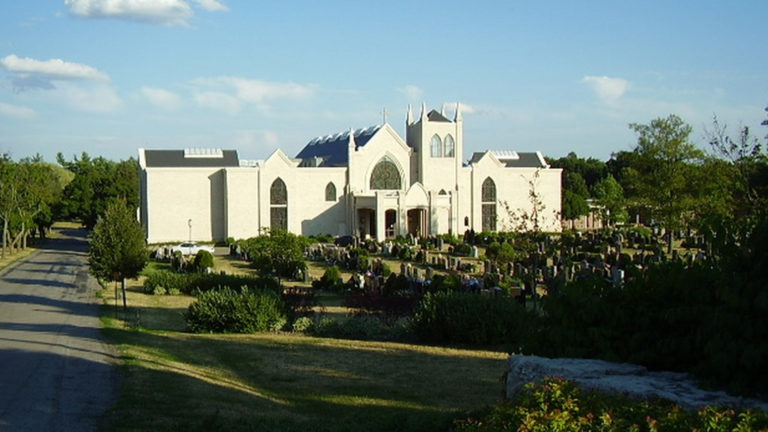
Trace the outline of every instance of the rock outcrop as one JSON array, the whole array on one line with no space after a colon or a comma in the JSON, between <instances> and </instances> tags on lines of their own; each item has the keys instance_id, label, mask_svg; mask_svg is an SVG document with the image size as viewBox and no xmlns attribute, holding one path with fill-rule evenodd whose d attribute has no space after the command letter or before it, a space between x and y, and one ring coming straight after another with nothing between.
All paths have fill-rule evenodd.
<instances>
[{"instance_id":1,"label":"rock outcrop","mask_svg":"<svg viewBox=\"0 0 768 432\"><path fill-rule=\"evenodd\" d=\"M745 408L757 408L768 411L768 402L747 398L733 397L722 391L710 391L699 388L691 377L684 373L664 372L652 372L639 365L613 363L600 360L559 358L553 359L535 356L511 355L509 359L506 392L507 398L511 398L526 384L547 377L560 377L578 383L583 390L622 394L634 399L645 400L656 398L668 399L688 409L695 409L709 405L718 405Z\"/></svg>"}]
</instances>

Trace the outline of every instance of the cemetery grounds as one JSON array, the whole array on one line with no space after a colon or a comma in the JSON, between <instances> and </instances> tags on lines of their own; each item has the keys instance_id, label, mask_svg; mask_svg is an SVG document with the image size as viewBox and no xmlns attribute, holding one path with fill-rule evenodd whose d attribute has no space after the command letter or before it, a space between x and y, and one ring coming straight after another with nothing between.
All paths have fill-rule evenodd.
<instances>
[{"instance_id":1,"label":"cemetery grounds","mask_svg":"<svg viewBox=\"0 0 768 432\"><path fill-rule=\"evenodd\" d=\"M117 347L123 376L121 393L116 406L108 413L103 429L111 431L148 430L241 430L414 431L447 430L453 420L502 400L507 353L382 342L373 342L310 337L296 333L265 333L249 335L187 333L182 314L195 298L183 295L149 295L142 293L141 279L128 282L127 313L115 304L112 284L102 291L105 306L103 316L107 340ZM347 314L340 295L322 295L318 312L324 316L341 318ZM216 255L216 272L245 273L253 271L244 261ZM308 261L312 278L320 278L325 268L317 263ZM388 262L392 269L399 269L399 261ZM352 274L343 273L345 280Z\"/></svg>"}]
</instances>

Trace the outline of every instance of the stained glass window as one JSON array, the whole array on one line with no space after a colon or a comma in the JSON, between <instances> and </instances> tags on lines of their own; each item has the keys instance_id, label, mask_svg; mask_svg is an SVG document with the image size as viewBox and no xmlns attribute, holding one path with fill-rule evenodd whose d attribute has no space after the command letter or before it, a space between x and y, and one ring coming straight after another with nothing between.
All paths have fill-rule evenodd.
<instances>
[{"instance_id":1,"label":"stained glass window","mask_svg":"<svg viewBox=\"0 0 768 432\"><path fill-rule=\"evenodd\" d=\"M485 179L482 185L482 202L486 203L489 202L496 203L496 189L495 182L489 177Z\"/></svg>"},{"instance_id":2,"label":"stained glass window","mask_svg":"<svg viewBox=\"0 0 768 432\"><path fill-rule=\"evenodd\" d=\"M496 204L496 198L497 198L495 182L489 177L485 179L482 185L481 197L482 205L482 231L496 231L496 221L497 217L496 213L497 209Z\"/></svg>"},{"instance_id":3,"label":"stained glass window","mask_svg":"<svg viewBox=\"0 0 768 432\"><path fill-rule=\"evenodd\" d=\"M496 204L482 204L482 231L496 231Z\"/></svg>"},{"instance_id":4,"label":"stained glass window","mask_svg":"<svg viewBox=\"0 0 768 432\"><path fill-rule=\"evenodd\" d=\"M434 134L431 140L431 156L434 157L442 157L443 153L442 144L441 140L437 134Z\"/></svg>"},{"instance_id":5,"label":"stained glass window","mask_svg":"<svg viewBox=\"0 0 768 432\"><path fill-rule=\"evenodd\" d=\"M444 143L444 150L445 148L444 155L446 157L452 157L454 156L455 148L455 142L452 136L450 134L446 136Z\"/></svg>"},{"instance_id":6,"label":"stained glass window","mask_svg":"<svg viewBox=\"0 0 768 432\"><path fill-rule=\"evenodd\" d=\"M282 179L278 178L272 183L270 190L270 227L274 229L280 229L287 230L287 189L285 183Z\"/></svg>"},{"instance_id":7,"label":"stained glass window","mask_svg":"<svg viewBox=\"0 0 768 432\"><path fill-rule=\"evenodd\" d=\"M335 185L331 182L329 182L326 187L325 192L325 200L328 201L336 201L336 189Z\"/></svg>"},{"instance_id":8,"label":"stained glass window","mask_svg":"<svg viewBox=\"0 0 768 432\"><path fill-rule=\"evenodd\" d=\"M374 168L370 180L370 189L375 190L392 190L401 189L401 180L399 170L393 161L385 156Z\"/></svg>"},{"instance_id":9,"label":"stained glass window","mask_svg":"<svg viewBox=\"0 0 768 432\"><path fill-rule=\"evenodd\" d=\"M275 204L287 204L287 191L286 186L283 180L278 178L271 184L270 195L270 203L274 205Z\"/></svg>"},{"instance_id":10,"label":"stained glass window","mask_svg":"<svg viewBox=\"0 0 768 432\"><path fill-rule=\"evenodd\" d=\"M287 230L287 207L271 207L270 212L270 225L272 229L278 229Z\"/></svg>"}]
</instances>

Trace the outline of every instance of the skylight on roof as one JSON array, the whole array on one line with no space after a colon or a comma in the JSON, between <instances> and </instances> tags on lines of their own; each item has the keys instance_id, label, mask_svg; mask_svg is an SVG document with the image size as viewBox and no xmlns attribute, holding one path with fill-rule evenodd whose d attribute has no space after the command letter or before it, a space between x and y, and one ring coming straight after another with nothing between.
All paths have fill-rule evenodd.
<instances>
[{"instance_id":1,"label":"skylight on roof","mask_svg":"<svg viewBox=\"0 0 768 432\"><path fill-rule=\"evenodd\" d=\"M224 158L223 150L219 148L185 148L184 151L184 158Z\"/></svg>"}]
</instances>

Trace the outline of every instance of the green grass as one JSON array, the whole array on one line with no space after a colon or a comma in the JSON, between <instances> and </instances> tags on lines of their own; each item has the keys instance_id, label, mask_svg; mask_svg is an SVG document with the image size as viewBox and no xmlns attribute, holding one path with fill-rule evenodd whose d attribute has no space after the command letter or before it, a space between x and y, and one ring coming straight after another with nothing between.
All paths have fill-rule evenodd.
<instances>
[{"instance_id":1,"label":"green grass","mask_svg":"<svg viewBox=\"0 0 768 432\"><path fill-rule=\"evenodd\" d=\"M116 405L107 415L103 431L182 430L390 431L417 431L446 430L454 419L497 402L501 397L503 386L500 380L506 366L506 353L450 349L393 343L367 342L316 338L293 334L220 335L184 334L181 313L192 298L185 296L150 296L131 289L128 299L131 310L124 314L104 305L105 333L108 341L117 347L121 356L122 388Z\"/></svg>"}]
</instances>

